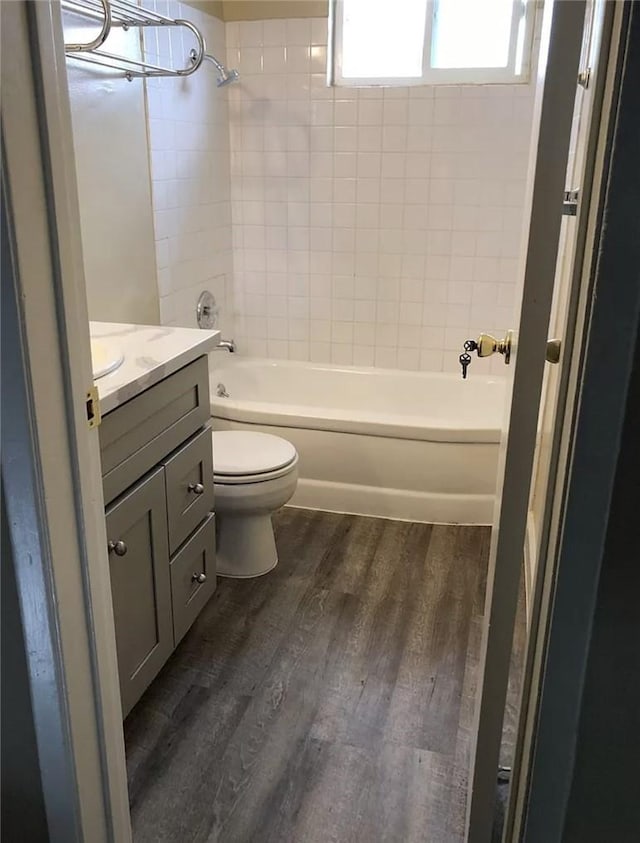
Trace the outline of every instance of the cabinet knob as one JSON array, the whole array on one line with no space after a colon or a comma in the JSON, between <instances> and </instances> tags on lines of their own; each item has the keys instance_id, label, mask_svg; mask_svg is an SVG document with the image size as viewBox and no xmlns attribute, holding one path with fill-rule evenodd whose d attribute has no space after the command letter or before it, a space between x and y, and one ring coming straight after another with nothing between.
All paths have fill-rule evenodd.
<instances>
[{"instance_id":1,"label":"cabinet knob","mask_svg":"<svg viewBox=\"0 0 640 843\"><path fill-rule=\"evenodd\" d=\"M128 548L125 542L121 540L115 542L110 540L108 543L108 550L110 553L113 552L118 556L122 557L128 552Z\"/></svg>"},{"instance_id":2,"label":"cabinet knob","mask_svg":"<svg viewBox=\"0 0 640 843\"><path fill-rule=\"evenodd\" d=\"M203 572L199 573L193 573L192 578L192 582L196 582L201 584L205 582L207 578L206 574Z\"/></svg>"},{"instance_id":3,"label":"cabinet knob","mask_svg":"<svg viewBox=\"0 0 640 843\"><path fill-rule=\"evenodd\" d=\"M190 483L187 489L197 495L202 495L204 491L204 487L202 483Z\"/></svg>"}]
</instances>

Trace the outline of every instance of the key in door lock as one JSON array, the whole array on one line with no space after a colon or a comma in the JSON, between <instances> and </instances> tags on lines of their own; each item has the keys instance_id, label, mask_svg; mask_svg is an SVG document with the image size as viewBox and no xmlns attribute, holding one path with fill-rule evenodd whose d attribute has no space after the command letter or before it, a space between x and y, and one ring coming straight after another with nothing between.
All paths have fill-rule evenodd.
<instances>
[{"instance_id":1,"label":"key in door lock","mask_svg":"<svg viewBox=\"0 0 640 843\"><path fill-rule=\"evenodd\" d=\"M460 355L459 359L462 369L462 375L466 380L468 367L472 360L470 352L476 351L478 357L487 357L497 352L503 356L506 366L510 363L512 340L512 331L508 331L503 340L498 340L490 334L481 333L477 340L469 339L464 342L464 353Z\"/></svg>"},{"instance_id":2,"label":"key in door lock","mask_svg":"<svg viewBox=\"0 0 640 843\"><path fill-rule=\"evenodd\" d=\"M464 352L459 356L459 361L462 367L462 376L465 380L467 376L467 369L472 359L470 353ZM465 345L466 348L466 342Z\"/></svg>"}]
</instances>

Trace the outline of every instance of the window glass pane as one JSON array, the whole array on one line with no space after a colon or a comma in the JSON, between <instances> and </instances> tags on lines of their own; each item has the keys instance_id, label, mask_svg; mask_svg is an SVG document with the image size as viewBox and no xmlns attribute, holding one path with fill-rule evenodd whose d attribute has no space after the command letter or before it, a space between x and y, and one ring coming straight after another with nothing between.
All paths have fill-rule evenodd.
<instances>
[{"instance_id":1,"label":"window glass pane","mask_svg":"<svg viewBox=\"0 0 640 843\"><path fill-rule=\"evenodd\" d=\"M526 17L523 11L519 24L518 25L518 29L515 59L515 74L521 74L523 70L524 59L525 59L524 51L526 32Z\"/></svg>"},{"instance_id":2,"label":"window glass pane","mask_svg":"<svg viewBox=\"0 0 640 843\"><path fill-rule=\"evenodd\" d=\"M427 0L394 0L388 3L377 0L343 0L342 76L346 78L409 78L422 76L425 23Z\"/></svg>"},{"instance_id":3,"label":"window glass pane","mask_svg":"<svg viewBox=\"0 0 640 843\"><path fill-rule=\"evenodd\" d=\"M514 5L513 0L437 0L433 31L431 65L436 68L496 68L508 66L512 15Z\"/></svg>"}]
</instances>

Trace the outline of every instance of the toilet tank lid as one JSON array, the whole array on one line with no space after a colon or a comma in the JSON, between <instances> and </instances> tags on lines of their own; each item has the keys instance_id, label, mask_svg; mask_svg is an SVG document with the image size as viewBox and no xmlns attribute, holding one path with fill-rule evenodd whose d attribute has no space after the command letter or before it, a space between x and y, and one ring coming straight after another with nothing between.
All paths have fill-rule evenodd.
<instances>
[{"instance_id":1,"label":"toilet tank lid","mask_svg":"<svg viewBox=\"0 0 640 843\"><path fill-rule=\"evenodd\" d=\"M284 467L294 461L297 455L296 449L289 441L273 435L258 432L238 431L213 431L213 453L214 475L244 475L265 473Z\"/></svg>"}]
</instances>

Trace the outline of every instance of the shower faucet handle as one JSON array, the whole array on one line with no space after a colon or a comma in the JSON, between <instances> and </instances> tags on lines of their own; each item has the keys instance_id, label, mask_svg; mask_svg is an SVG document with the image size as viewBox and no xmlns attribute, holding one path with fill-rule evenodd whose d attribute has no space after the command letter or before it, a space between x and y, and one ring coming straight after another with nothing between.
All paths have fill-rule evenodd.
<instances>
[{"instance_id":1,"label":"shower faucet handle","mask_svg":"<svg viewBox=\"0 0 640 843\"><path fill-rule=\"evenodd\" d=\"M467 370L470 363L472 359L470 354L464 351L459 357L459 361L461 365L462 369L462 376L465 380L467 376ZM465 345L466 348L466 342Z\"/></svg>"}]
</instances>

